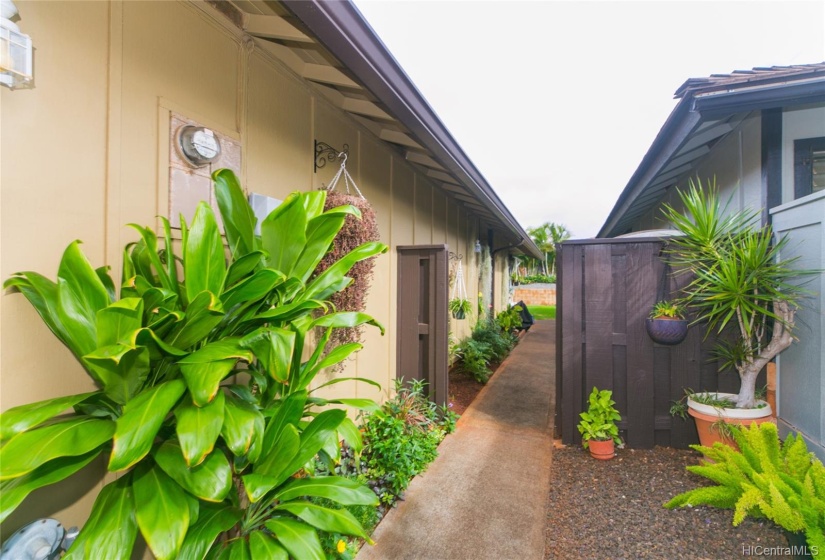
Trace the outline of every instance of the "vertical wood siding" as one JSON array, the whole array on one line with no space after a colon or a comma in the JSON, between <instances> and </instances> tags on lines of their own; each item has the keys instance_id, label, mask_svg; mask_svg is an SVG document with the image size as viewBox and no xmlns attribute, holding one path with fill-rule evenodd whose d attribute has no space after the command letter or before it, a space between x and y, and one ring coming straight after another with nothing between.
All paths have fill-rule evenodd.
<instances>
[{"instance_id":1,"label":"vertical wood siding","mask_svg":"<svg viewBox=\"0 0 825 560\"><path fill-rule=\"evenodd\" d=\"M632 448L649 448L658 445L682 448L698 441L693 421L670 417L669 411L672 401L682 398L685 389L738 392L739 378L734 372L719 372L711 351L715 343L715 336L705 337L703 324L691 327L687 339L676 347L654 344L645 331L645 319L657 299L665 265L660 256L662 241L633 239L623 240L601 239L596 240L566 242L561 245L558 270L557 391L556 430L565 444L580 444L580 436L576 427L592 387L611 389L622 419L618 426L627 445ZM667 293L674 294L687 282L686 276L670 276L666 277Z\"/></svg>"}]
</instances>

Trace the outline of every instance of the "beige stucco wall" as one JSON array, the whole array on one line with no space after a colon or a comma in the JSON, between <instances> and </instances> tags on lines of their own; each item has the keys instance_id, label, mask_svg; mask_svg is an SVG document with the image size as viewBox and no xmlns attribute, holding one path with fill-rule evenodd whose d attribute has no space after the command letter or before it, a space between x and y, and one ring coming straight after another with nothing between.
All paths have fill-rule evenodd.
<instances>
[{"instance_id":1,"label":"beige stucco wall","mask_svg":"<svg viewBox=\"0 0 825 560\"><path fill-rule=\"evenodd\" d=\"M319 188L333 177L334 164L313 174L313 139L350 147L349 170L375 208L382 238L392 249L377 259L367 310L388 328L386 336L367 330L364 349L347 367L346 374L373 379L384 387L383 394L365 384L338 384L335 390L347 396L385 397L395 375L396 270L398 245L447 243L452 251L462 254L468 294L474 306L478 290L478 259L472 249L479 232L479 220L447 197L394 150L350 117L320 97L315 89L271 56L260 51L207 5L184 2L77 2L17 0L21 29L32 36L36 49L35 89L1 92L2 111L0 217L0 275L4 280L17 270L34 270L54 279L62 249L73 239L80 239L93 266L109 265L118 279L122 247L136 236L125 224L129 222L157 226L157 216L168 213L169 115L179 113L242 143L242 181L248 190L282 199L291 191ZM67 350L57 342L21 295L0 297L0 406L3 410L27 402L91 390L93 386ZM52 514L68 525L82 524L99 483L100 467L83 482L41 494L2 526L5 533L34 517ZM469 335L471 321L453 321L452 330L456 339Z\"/></svg>"}]
</instances>

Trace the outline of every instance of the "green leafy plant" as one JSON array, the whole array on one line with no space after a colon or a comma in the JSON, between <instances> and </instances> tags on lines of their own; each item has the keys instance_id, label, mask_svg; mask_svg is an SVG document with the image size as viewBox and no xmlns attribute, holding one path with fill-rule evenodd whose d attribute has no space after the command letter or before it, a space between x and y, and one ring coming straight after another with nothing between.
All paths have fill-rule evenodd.
<instances>
[{"instance_id":1,"label":"green leafy plant","mask_svg":"<svg viewBox=\"0 0 825 560\"><path fill-rule=\"evenodd\" d=\"M465 317L471 312L472 308L471 302L467 299L463 298L454 298L449 301L449 309L454 318L461 319Z\"/></svg>"},{"instance_id":2,"label":"green leafy plant","mask_svg":"<svg viewBox=\"0 0 825 560\"><path fill-rule=\"evenodd\" d=\"M456 353L460 361L459 369L473 377L477 381L483 384L487 382L492 372L489 366L492 354L492 350L489 344L475 340L471 338L467 338L458 345Z\"/></svg>"},{"instance_id":3,"label":"green leafy plant","mask_svg":"<svg viewBox=\"0 0 825 560\"><path fill-rule=\"evenodd\" d=\"M293 193L262 222L260 236L254 235L255 217L235 176L226 169L212 175L228 249L209 204L200 202L191 223L182 222L179 254L166 219L160 239L153 230L132 224L141 239L125 248L119 296L106 268L94 269L74 241L65 251L54 282L35 272L17 273L3 285L24 295L58 339L67 346L100 389L13 408L0 415L0 489L3 494L2 521L34 490L67 478L102 454L118 479L104 486L67 558L129 558L139 530L155 557L323 558L317 531L368 537L352 515L313 504L311 498L322 497L344 505L375 505L376 497L365 485L339 477L292 478L319 452L336 454L340 438L360 447L359 431L343 410L325 410L330 403L375 410L376 404L366 399L319 399L309 388L319 372L342 361L362 347L356 342L325 351L334 329L379 324L363 313L332 312L327 300L352 282L347 274L355 263L388 250L380 243L361 244L319 274L314 272L347 217L359 212L349 205L324 211L325 192ZM313 350L306 336L316 330L321 333Z\"/></svg>"},{"instance_id":4,"label":"green leafy plant","mask_svg":"<svg viewBox=\"0 0 825 560\"><path fill-rule=\"evenodd\" d=\"M722 341L716 351L723 361L722 367L735 367L742 381L735 405L740 408L752 408L755 403L755 383L759 370L793 342L794 310L807 293L790 280L815 272L792 269L797 259L780 260L779 256L787 243L786 237L774 242L771 226L757 227L752 224L757 217L754 211L726 213L720 204L715 182L705 189L699 180L691 181L689 191L678 192L684 211L677 211L673 206L665 205L663 215L683 234L671 238L668 252L676 269L691 274L693 278L684 289L684 303L697 313L695 322L707 322L708 332L715 330L720 333L730 324L736 335L732 343Z\"/></svg>"},{"instance_id":5,"label":"green leafy plant","mask_svg":"<svg viewBox=\"0 0 825 560\"><path fill-rule=\"evenodd\" d=\"M520 305L508 305L507 309L497 314L496 321L500 329L506 333L511 333L515 332L517 328L521 327L522 323L521 313L523 309Z\"/></svg>"},{"instance_id":6,"label":"green leafy plant","mask_svg":"<svg viewBox=\"0 0 825 560\"><path fill-rule=\"evenodd\" d=\"M368 478L374 481L371 485L379 495L382 503L393 504L403 493L414 476L424 471L437 455L437 446L455 425L455 415L450 415L426 398L424 382L415 380L408 383L396 380L396 395L382 405L381 409L368 415L363 423L364 439L364 450L361 458L368 464Z\"/></svg>"},{"instance_id":7,"label":"green leafy plant","mask_svg":"<svg viewBox=\"0 0 825 560\"><path fill-rule=\"evenodd\" d=\"M514 346L517 339L512 333L503 331L497 322L493 321L481 321L476 324L471 335L472 340L489 345L490 349L488 357L491 362L500 362L505 359Z\"/></svg>"},{"instance_id":8,"label":"green leafy plant","mask_svg":"<svg viewBox=\"0 0 825 560\"><path fill-rule=\"evenodd\" d=\"M657 301L649 315L651 319L676 319L685 320L685 309L683 305L678 302L669 300Z\"/></svg>"},{"instance_id":9,"label":"green leafy plant","mask_svg":"<svg viewBox=\"0 0 825 560\"><path fill-rule=\"evenodd\" d=\"M612 390L598 390L595 386L588 398L589 407L587 411L580 413L581 420L577 426L582 438L583 447L588 449L590 440L606 441L611 439L617 444L621 444L617 423L622 419L615 407L615 402L612 398Z\"/></svg>"},{"instance_id":10,"label":"green leafy plant","mask_svg":"<svg viewBox=\"0 0 825 560\"><path fill-rule=\"evenodd\" d=\"M733 525L737 527L746 517L767 518L791 533L804 533L811 551L825 551L825 466L809 452L801 436L789 435L784 443L780 442L775 424L767 422L747 427L731 426L731 432L740 450L718 443L712 448L696 445L690 446L714 462L686 467L688 471L713 481L716 485L696 488L676 496L664 505L669 509L684 506L708 505L714 507L734 510Z\"/></svg>"}]
</instances>

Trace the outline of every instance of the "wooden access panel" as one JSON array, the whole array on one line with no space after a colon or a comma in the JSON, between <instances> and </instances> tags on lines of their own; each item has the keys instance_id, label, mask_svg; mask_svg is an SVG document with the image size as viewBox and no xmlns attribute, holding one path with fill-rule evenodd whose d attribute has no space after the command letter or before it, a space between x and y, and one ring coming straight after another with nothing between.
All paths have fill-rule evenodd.
<instances>
[{"instance_id":1,"label":"wooden access panel","mask_svg":"<svg viewBox=\"0 0 825 560\"><path fill-rule=\"evenodd\" d=\"M446 404L448 396L448 254L447 245L397 246L398 255L397 378L423 380L427 381L430 399L439 404Z\"/></svg>"}]
</instances>

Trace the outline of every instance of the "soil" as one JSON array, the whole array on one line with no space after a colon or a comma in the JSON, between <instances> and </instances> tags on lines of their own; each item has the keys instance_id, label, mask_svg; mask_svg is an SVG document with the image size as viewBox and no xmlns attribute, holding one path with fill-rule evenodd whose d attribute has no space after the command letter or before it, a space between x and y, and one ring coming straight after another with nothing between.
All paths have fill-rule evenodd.
<instances>
[{"instance_id":1,"label":"soil","mask_svg":"<svg viewBox=\"0 0 825 560\"><path fill-rule=\"evenodd\" d=\"M685 470L685 466L699 463L700 455L695 451L659 447L649 450L622 449L614 459L606 461L591 459L589 452L579 447L556 446L553 452L544 559L664 559L679 558L702 559L726 559L757 555L758 547L788 547L782 531L770 522L747 519L737 527L732 526L733 511L700 506L666 510L661 505L677 494L711 482Z\"/></svg>"},{"instance_id":2,"label":"soil","mask_svg":"<svg viewBox=\"0 0 825 560\"><path fill-rule=\"evenodd\" d=\"M460 371L458 367L454 367L449 371L448 382L449 406L453 412L460 415L463 414L479 393L484 386L469 375ZM500 366L500 364L492 364L490 367L494 375Z\"/></svg>"}]
</instances>

